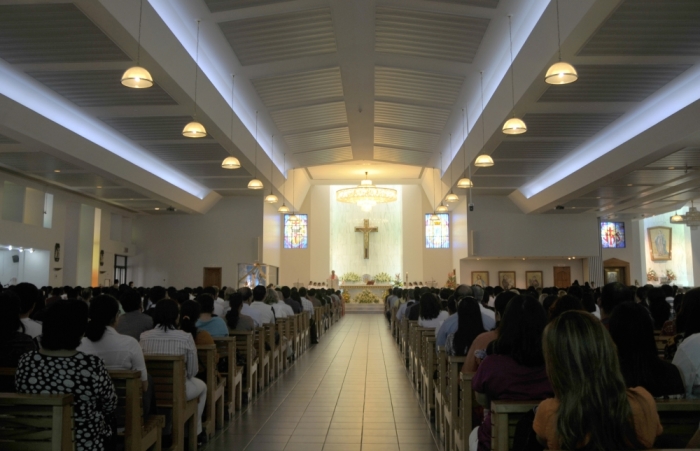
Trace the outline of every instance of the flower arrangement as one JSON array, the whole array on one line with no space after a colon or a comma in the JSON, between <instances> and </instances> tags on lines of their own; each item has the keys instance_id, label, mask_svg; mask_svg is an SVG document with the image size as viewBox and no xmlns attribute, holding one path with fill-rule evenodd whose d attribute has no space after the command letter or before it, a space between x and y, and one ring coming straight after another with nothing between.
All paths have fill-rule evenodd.
<instances>
[{"instance_id":1,"label":"flower arrangement","mask_svg":"<svg viewBox=\"0 0 700 451\"><path fill-rule=\"evenodd\" d=\"M402 287L403 285L402 280L401 282L401 277L400 273L396 273L395 275L394 282L394 286L397 287Z\"/></svg>"},{"instance_id":2,"label":"flower arrangement","mask_svg":"<svg viewBox=\"0 0 700 451\"><path fill-rule=\"evenodd\" d=\"M374 276L374 281L378 283L382 283L391 282L392 278L391 277L388 273L384 272L381 272Z\"/></svg>"},{"instance_id":3,"label":"flower arrangement","mask_svg":"<svg viewBox=\"0 0 700 451\"><path fill-rule=\"evenodd\" d=\"M446 287L451 289L455 289L457 287L456 280L456 275L454 271L448 273L448 278L446 283Z\"/></svg>"},{"instance_id":4,"label":"flower arrangement","mask_svg":"<svg viewBox=\"0 0 700 451\"><path fill-rule=\"evenodd\" d=\"M377 297L368 290L365 289L359 294L355 297L355 302L360 303L379 303L380 301Z\"/></svg>"},{"instance_id":5,"label":"flower arrangement","mask_svg":"<svg viewBox=\"0 0 700 451\"><path fill-rule=\"evenodd\" d=\"M666 269L666 276L669 282L671 281L675 281L677 277L673 271L669 269Z\"/></svg>"},{"instance_id":6,"label":"flower arrangement","mask_svg":"<svg viewBox=\"0 0 700 451\"><path fill-rule=\"evenodd\" d=\"M342 275L341 279L342 281L347 282L357 282L361 281L361 276L353 272L349 272Z\"/></svg>"},{"instance_id":7,"label":"flower arrangement","mask_svg":"<svg viewBox=\"0 0 700 451\"><path fill-rule=\"evenodd\" d=\"M654 269L650 269L647 273L647 281L658 281L659 279Z\"/></svg>"}]
</instances>

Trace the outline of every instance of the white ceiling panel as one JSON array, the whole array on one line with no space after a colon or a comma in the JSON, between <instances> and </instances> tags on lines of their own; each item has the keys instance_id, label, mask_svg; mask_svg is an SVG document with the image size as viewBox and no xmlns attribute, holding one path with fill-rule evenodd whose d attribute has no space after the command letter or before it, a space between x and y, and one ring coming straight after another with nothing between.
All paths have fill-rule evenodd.
<instances>
[{"instance_id":1,"label":"white ceiling panel","mask_svg":"<svg viewBox=\"0 0 700 451\"><path fill-rule=\"evenodd\" d=\"M5 152L0 154L0 164L22 172L39 172L66 171L73 171L82 170L79 167L65 161L61 160L43 152Z\"/></svg>"},{"instance_id":2,"label":"white ceiling panel","mask_svg":"<svg viewBox=\"0 0 700 451\"><path fill-rule=\"evenodd\" d=\"M571 141L538 141L526 140L520 141L510 140L506 140L501 142L491 155L495 160L502 159L557 159L562 157L578 146L581 142Z\"/></svg>"},{"instance_id":3,"label":"white ceiling panel","mask_svg":"<svg viewBox=\"0 0 700 451\"><path fill-rule=\"evenodd\" d=\"M435 106L449 106L453 105L460 91L464 80L463 76L445 75L399 68L376 66L375 71L375 97L379 100L395 100L399 102L421 104Z\"/></svg>"},{"instance_id":4,"label":"white ceiling panel","mask_svg":"<svg viewBox=\"0 0 700 451\"><path fill-rule=\"evenodd\" d=\"M474 175L472 178L475 188L509 188L516 189L518 188L528 181L528 177L520 175L510 176L488 176Z\"/></svg>"},{"instance_id":5,"label":"white ceiling panel","mask_svg":"<svg viewBox=\"0 0 700 451\"><path fill-rule=\"evenodd\" d=\"M283 110L277 110L272 113L272 117L279 130L283 133L295 132L314 129L329 128L333 128L347 125L347 121L346 107L344 102L332 102L334 103L320 104L307 106Z\"/></svg>"},{"instance_id":6,"label":"white ceiling panel","mask_svg":"<svg viewBox=\"0 0 700 451\"><path fill-rule=\"evenodd\" d=\"M350 144L350 137L348 127L342 127L338 128L308 132L284 136L290 150L294 153L304 152L328 148L342 147Z\"/></svg>"},{"instance_id":7,"label":"white ceiling panel","mask_svg":"<svg viewBox=\"0 0 700 451\"><path fill-rule=\"evenodd\" d=\"M258 79L252 81L252 82L262 100L268 108L273 110L285 107L289 107L342 100L343 96L342 82L339 67L333 67L306 72Z\"/></svg>"},{"instance_id":8,"label":"white ceiling panel","mask_svg":"<svg viewBox=\"0 0 700 451\"><path fill-rule=\"evenodd\" d=\"M392 162L422 166L427 166L433 153L420 151L374 146L374 159L382 161Z\"/></svg>"},{"instance_id":9,"label":"white ceiling panel","mask_svg":"<svg viewBox=\"0 0 700 451\"><path fill-rule=\"evenodd\" d=\"M385 147L383 146L402 148L426 152L427 151L433 152L437 146L439 135L430 133L383 127L375 127L374 141L376 146Z\"/></svg>"},{"instance_id":10,"label":"white ceiling panel","mask_svg":"<svg viewBox=\"0 0 700 451\"><path fill-rule=\"evenodd\" d=\"M450 110L423 106L411 105L380 101L375 101L375 125L423 130L439 133L443 130L446 122L450 114Z\"/></svg>"},{"instance_id":11,"label":"white ceiling panel","mask_svg":"<svg viewBox=\"0 0 700 451\"><path fill-rule=\"evenodd\" d=\"M621 116L621 113L572 113L568 114L552 113L528 113L522 118L525 122L528 128L527 137L565 137L584 138L592 136Z\"/></svg>"},{"instance_id":12,"label":"white ceiling panel","mask_svg":"<svg viewBox=\"0 0 700 451\"><path fill-rule=\"evenodd\" d=\"M293 0L204 0L211 12L217 12L247 8L286 2Z\"/></svg>"},{"instance_id":13,"label":"white ceiling panel","mask_svg":"<svg viewBox=\"0 0 700 451\"><path fill-rule=\"evenodd\" d=\"M342 162L352 160L352 147L342 147L340 148L326 149L315 151L311 151L295 154L295 158L298 163L298 167L304 167Z\"/></svg>"},{"instance_id":14,"label":"white ceiling panel","mask_svg":"<svg viewBox=\"0 0 700 451\"><path fill-rule=\"evenodd\" d=\"M697 169L700 168L700 148L694 147L686 148L667 156L657 161L646 166L648 168L673 168L675 169L688 167Z\"/></svg>"},{"instance_id":15,"label":"white ceiling panel","mask_svg":"<svg viewBox=\"0 0 700 451\"><path fill-rule=\"evenodd\" d=\"M653 186L663 184L680 177L684 176L687 173L683 170L678 169L674 170L662 169L655 169L653 170L638 170L630 173L614 181L609 185L644 185Z\"/></svg>"},{"instance_id":16,"label":"white ceiling panel","mask_svg":"<svg viewBox=\"0 0 700 451\"><path fill-rule=\"evenodd\" d=\"M119 132L131 139L137 141L172 140L181 140L186 141L192 139L182 136L182 128L193 119L189 116L157 116L139 117L133 116L131 117L111 117L99 118L104 122ZM204 140L211 140L210 135L205 138L198 138L200 142Z\"/></svg>"}]
</instances>

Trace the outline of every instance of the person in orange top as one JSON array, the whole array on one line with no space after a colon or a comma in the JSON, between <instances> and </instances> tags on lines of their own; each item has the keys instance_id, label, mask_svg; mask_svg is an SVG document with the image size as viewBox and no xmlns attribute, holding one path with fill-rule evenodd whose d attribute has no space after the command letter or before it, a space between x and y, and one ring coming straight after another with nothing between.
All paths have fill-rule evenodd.
<instances>
[{"instance_id":1,"label":"person in orange top","mask_svg":"<svg viewBox=\"0 0 700 451\"><path fill-rule=\"evenodd\" d=\"M532 428L541 443L549 449L578 449L584 447L588 450L635 449L652 448L655 440L663 431L653 398L643 387L627 388L621 373L615 347L611 337L600 321L588 312L568 310L545 327L543 347L547 373L556 397L542 401L537 410Z\"/></svg>"}]
</instances>

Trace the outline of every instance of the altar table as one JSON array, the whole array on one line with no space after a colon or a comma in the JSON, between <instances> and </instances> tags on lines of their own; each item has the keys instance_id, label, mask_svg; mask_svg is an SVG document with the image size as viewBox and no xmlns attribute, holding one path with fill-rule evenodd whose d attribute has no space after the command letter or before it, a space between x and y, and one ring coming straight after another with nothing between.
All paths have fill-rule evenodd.
<instances>
[{"instance_id":1,"label":"altar table","mask_svg":"<svg viewBox=\"0 0 700 451\"><path fill-rule=\"evenodd\" d=\"M382 284L368 285L364 284L344 284L344 283L340 285L340 289L344 292L348 292L350 296L350 303L355 303L355 297L365 290L369 291L375 296L379 299L380 303L383 303L388 289L393 288L394 285L392 283Z\"/></svg>"}]
</instances>

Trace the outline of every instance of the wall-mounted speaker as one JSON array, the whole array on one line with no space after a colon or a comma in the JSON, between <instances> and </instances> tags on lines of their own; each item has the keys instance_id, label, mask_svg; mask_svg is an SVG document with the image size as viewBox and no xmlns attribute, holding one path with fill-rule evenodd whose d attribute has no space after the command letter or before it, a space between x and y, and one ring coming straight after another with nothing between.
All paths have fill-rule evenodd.
<instances>
[{"instance_id":1,"label":"wall-mounted speaker","mask_svg":"<svg viewBox=\"0 0 700 451\"><path fill-rule=\"evenodd\" d=\"M12 255L12 259L13 263L18 263L19 261L19 255Z\"/></svg>"}]
</instances>

